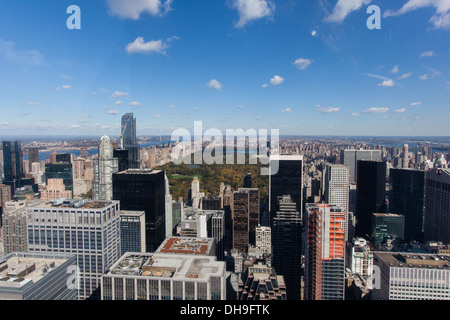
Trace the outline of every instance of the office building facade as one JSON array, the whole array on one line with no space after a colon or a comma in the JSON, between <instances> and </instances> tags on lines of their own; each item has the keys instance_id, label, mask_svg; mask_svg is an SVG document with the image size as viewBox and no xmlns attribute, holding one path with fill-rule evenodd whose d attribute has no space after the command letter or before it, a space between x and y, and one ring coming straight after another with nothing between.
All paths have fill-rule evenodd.
<instances>
[{"instance_id":1,"label":"office building facade","mask_svg":"<svg viewBox=\"0 0 450 320\"><path fill-rule=\"evenodd\" d=\"M103 136L100 143L98 157L94 159L94 180L92 186L92 192L93 200L103 200L107 201L111 200L113 195L112 176L114 173L118 172L118 159L113 157L113 147L110 138L106 136Z\"/></svg>"},{"instance_id":2,"label":"office building facade","mask_svg":"<svg viewBox=\"0 0 450 320\"><path fill-rule=\"evenodd\" d=\"M120 217L121 256L128 252L146 252L145 233L145 211L129 211L121 210Z\"/></svg>"},{"instance_id":3,"label":"office building facade","mask_svg":"<svg viewBox=\"0 0 450 320\"><path fill-rule=\"evenodd\" d=\"M136 135L136 119L132 113L127 113L122 117L121 128L121 148L128 150L128 169L140 169L140 146L137 142Z\"/></svg>"},{"instance_id":4,"label":"office building facade","mask_svg":"<svg viewBox=\"0 0 450 320\"><path fill-rule=\"evenodd\" d=\"M361 160L377 161L381 161L381 150L359 150L352 149L348 150L341 150L340 157L340 163L349 167L349 183L356 183L358 177L357 173L358 169L357 163Z\"/></svg>"}]
</instances>

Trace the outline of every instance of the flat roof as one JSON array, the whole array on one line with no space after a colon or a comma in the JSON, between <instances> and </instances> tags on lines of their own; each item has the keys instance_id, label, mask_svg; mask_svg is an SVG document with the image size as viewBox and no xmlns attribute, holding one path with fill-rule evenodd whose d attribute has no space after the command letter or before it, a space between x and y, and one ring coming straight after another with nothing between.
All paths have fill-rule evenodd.
<instances>
[{"instance_id":1,"label":"flat roof","mask_svg":"<svg viewBox=\"0 0 450 320\"><path fill-rule=\"evenodd\" d=\"M61 208L84 209L102 209L107 207L120 201L105 201L89 200L73 201L72 199L62 202L63 199L55 199L57 200L43 201L39 201L31 204L27 207L38 208Z\"/></svg>"},{"instance_id":2,"label":"flat roof","mask_svg":"<svg viewBox=\"0 0 450 320\"><path fill-rule=\"evenodd\" d=\"M129 169L119 172L115 173L118 175L131 174L143 175L148 174L156 174L162 172L162 170L146 169Z\"/></svg>"},{"instance_id":3,"label":"flat roof","mask_svg":"<svg viewBox=\"0 0 450 320\"><path fill-rule=\"evenodd\" d=\"M156 253L166 253L179 254L202 255L207 255L211 252L211 248L214 243L214 239L210 238L202 238L180 237L169 237L165 239L165 240L156 251Z\"/></svg>"},{"instance_id":4,"label":"flat roof","mask_svg":"<svg viewBox=\"0 0 450 320\"><path fill-rule=\"evenodd\" d=\"M450 270L450 255L438 254L412 253L392 252L376 251L375 254L379 257L391 267L414 268L431 269L441 269Z\"/></svg>"},{"instance_id":5,"label":"flat roof","mask_svg":"<svg viewBox=\"0 0 450 320\"><path fill-rule=\"evenodd\" d=\"M135 216L139 217L143 215L145 215L145 211L135 211L121 210L120 213L121 216Z\"/></svg>"},{"instance_id":6,"label":"flat roof","mask_svg":"<svg viewBox=\"0 0 450 320\"><path fill-rule=\"evenodd\" d=\"M163 253L126 253L111 267L109 272L105 276L120 276L137 278L162 279L171 279L180 281L195 280L208 280L210 276L222 277L225 272L225 262L217 261L215 256L203 256L183 255Z\"/></svg>"},{"instance_id":7,"label":"flat roof","mask_svg":"<svg viewBox=\"0 0 450 320\"><path fill-rule=\"evenodd\" d=\"M47 258L33 257L31 253L29 257L22 254L17 255L13 254L10 257L0 263L0 288L7 287L19 288L29 283L36 283L47 275L46 274L56 269L67 261L69 259L62 257Z\"/></svg>"}]
</instances>

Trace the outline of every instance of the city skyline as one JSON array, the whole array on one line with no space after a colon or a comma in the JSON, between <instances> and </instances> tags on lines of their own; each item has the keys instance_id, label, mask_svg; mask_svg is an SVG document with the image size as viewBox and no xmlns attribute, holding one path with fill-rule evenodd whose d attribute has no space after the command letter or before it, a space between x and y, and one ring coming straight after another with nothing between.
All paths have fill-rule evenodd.
<instances>
[{"instance_id":1,"label":"city skyline","mask_svg":"<svg viewBox=\"0 0 450 320\"><path fill-rule=\"evenodd\" d=\"M450 94L450 71L448 35L450 28L450 5L441 1L419 1L403 0L393 4L386 1L356 0L351 8L346 1L321 0L313 3L284 2L272 0L228 0L213 2L186 2L167 0L126 1L109 0L105 1L77 1L81 11L81 30L69 30L66 25L70 1L47 2L36 5L29 1L5 1L0 12L0 78L3 85L0 89L2 116L0 120L0 135L61 135L120 136L120 116L132 111L137 119L137 135L170 135L174 129L184 127L191 131L195 120L204 121L204 128L232 129L265 128L280 128L280 135L363 136L448 136L446 103ZM371 4L381 7L381 30L367 29L366 22L371 15L365 11Z\"/></svg>"}]
</instances>

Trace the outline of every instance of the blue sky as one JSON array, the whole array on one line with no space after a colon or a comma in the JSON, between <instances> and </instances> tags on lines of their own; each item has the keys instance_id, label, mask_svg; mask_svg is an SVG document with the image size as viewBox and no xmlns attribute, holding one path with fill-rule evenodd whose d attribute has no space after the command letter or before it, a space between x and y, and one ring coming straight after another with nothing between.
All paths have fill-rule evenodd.
<instances>
[{"instance_id":1,"label":"blue sky","mask_svg":"<svg viewBox=\"0 0 450 320\"><path fill-rule=\"evenodd\" d=\"M180 126L191 130L195 121L203 121L204 128L233 129L280 129L280 134L319 135L449 135L450 69L450 1L436 0L405 0L391 1L359 0L217 0L213 1L149 0L48 0L44 1L4 0L0 9L0 135L119 135L121 115L132 111L137 118L138 135L170 134ZM74 4L81 8L81 30L69 30L66 25L68 7ZM381 7L381 30L369 30L366 25L370 4Z\"/></svg>"}]
</instances>

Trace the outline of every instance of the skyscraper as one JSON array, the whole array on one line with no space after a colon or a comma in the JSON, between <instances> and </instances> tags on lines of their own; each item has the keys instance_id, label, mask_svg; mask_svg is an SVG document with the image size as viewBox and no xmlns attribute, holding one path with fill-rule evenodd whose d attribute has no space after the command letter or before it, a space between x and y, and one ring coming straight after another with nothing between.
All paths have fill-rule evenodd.
<instances>
[{"instance_id":1,"label":"skyscraper","mask_svg":"<svg viewBox=\"0 0 450 320\"><path fill-rule=\"evenodd\" d=\"M3 141L1 145L1 149L2 159L0 159L1 167L2 167L3 181L4 184L11 186L11 192L13 196L17 187L21 187L20 181L24 177L23 162L23 153L21 147L21 141Z\"/></svg>"},{"instance_id":2,"label":"skyscraper","mask_svg":"<svg viewBox=\"0 0 450 320\"><path fill-rule=\"evenodd\" d=\"M269 210L271 217L271 221L277 207L278 197L287 195L291 196L292 200L296 205L297 210L302 217L303 203L303 155L278 155L276 156L271 156L270 161L269 190Z\"/></svg>"},{"instance_id":3,"label":"skyscraper","mask_svg":"<svg viewBox=\"0 0 450 320\"><path fill-rule=\"evenodd\" d=\"M121 210L120 215L120 228L121 256L128 252L146 252L145 247L145 212L141 211L129 211Z\"/></svg>"},{"instance_id":4,"label":"skyscraper","mask_svg":"<svg viewBox=\"0 0 450 320\"><path fill-rule=\"evenodd\" d=\"M425 199L425 241L441 241L445 244L449 244L450 242L450 169L437 169L433 170L427 171L426 176Z\"/></svg>"},{"instance_id":5,"label":"skyscraper","mask_svg":"<svg viewBox=\"0 0 450 320\"><path fill-rule=\"evenodd\" d=\"M273 218L272 235L272 263L277 274L284 276L288 300L301 300L301 280L302 270L301 266L302 246L302 218L295 203L290 195L278 196L277 206Z\"/></svg>"},{"instance_id":6,"label":"skyscraper","mask_svg":"<svg viewBox=\"0 0 450 320\"><path fill-rule=\"evenodd\" d=\"M372 234L373 244L376 246L383 244L386 237L395 237L401 240L405 239L404 238L405 222L405 217L402 215L390 213L373 213L372 218Z\"/></svg>"},{"instance_id":7,"label":"skyscraper","mask_svg":"<svg viewBox=\"0 0 450 320\"><path fill-rule=\"evenodd\" d=\"M358 175L357 182L356 217L357 221L356 228L356 236L361 237L370 236L372 229L371 225L372 213L382 213L386 212L385 198L386 178L386 162L380 161L370 161L360 160L357 164L358 169L357 172Z\"/></svg>"},{"instance_id":8,"label":"skyscraper","mask_svg":"<svg viewBox=\"0 0 450 320\"><path fill-rule=\"evenodd\" d=\"M136 135L136 118L134 118L133 113L127 113L122 117L121 130L121 145L122 149L128 150L129 169L140 169L140 146L137 142Z\"/></svg>"},{"instance_id":9,"label":"skyscraper","mask_svg":"<svg viewBox=\"0 0 450 320\"><path fill-rule=\"evenodd\" d=\"M332 205L340 205L346 214L346 218L344 226L346 231L345 238L347 242L348 236L348 225L349 217L348 219L349 207L349 176L348 167L345 165L327 165L326 169L324 185L325 203Z\"/></svg>"},{"instance_id":10,"label":"skyscraper","mask_svg":"<svg viewBox=\"0 0 450 320\"><path fill-rule=\"evenodd\" d=\"M118 201L59 200L54 202L36 202L26 208L29 219L27 226L28 232L28 252L53 253L57 252L75 254L77 258L77 264L79 268L80 285L78 295L79 299L99 299L100 276L120 257L120 209Z\"/></svg>"},{"instance_id":11,"label":"skyscraper","mask_svg":"<svg viewBox=\"0 0 450 320\"><path fill-rule=\"evenodd\" d=\"M331 206L327 204L306 204L306 210L307 212L305 226L305 296L307 300L343 300L345 289L345 231L344 226L345 218L345 214L340 206Z\"/></svg>"},{"instance_id":12,"label":"skyscraper","mask_svg":"<svg viewBox=\"0 0 450 320\"><path fill-rule=\"evenodd\" d=\"M404 240L408 242L414 240L419 242L423 242L424 222L425 190L425 172L421 170L405 169L390 169L390 181L391 189L389 195L389 212L403 215L405 220Z\"/></svg>"},{"instance_id":13,"label":"skyscraper","mask_svg":"<svg viewBox=\"0 0 450 320\"><path fill-rule=\"evenodd\" d=\"M94 159L94 180L92 186L92 195L94 200L111 200L113 191L112 180L112 175L118 171L118 159L113 157L113 148L109 137L103 136L100 143L98 157Z\"/></svg>"},{"instance_id":14,"label":"skyscraper","mask_svg":"<svg viewBox=\"0 0 450 320\"><path fill-rule=\"evenodd\" d=\"M340 157L340 163L349 166L349 183L357 183L357 162L360 160L381 161L381 150L356 150L350 149L352 150L341 150Z\"/></svg>"},{"instance_id":15,"label":"skyscraper","mask_svg":"<svg viewBox=\"0 0 450 320\"><path fill-rule=\"evenodd\" d=\"M255 242L256 229L259 224L259 213L260 209L259 196L259 189L248 189L242 188L233 193L232 213L233 221L233 248L241 252L247 252L248 244L254 244Z\"/></svg>"},{"instance_id":16,"label":"skyscraper","mask_svg":"<svg viewBox=\"0 0 450 320\"><path fill-rule=\"evenodd\" d=\"M146 237L146 248L147 252L154 252L165 238L165 188L164 171L156 170L131 169L113 174L113 200L119 200L122 209L132 211L145 211Z\"/></svg>"},{"instance_id":17,"label":"skyscraper","mask_svg":"<svg viewBox=\"0 0 450 320\"><path fill-rule=\"evenodd\" d=\"M47 184L49 179L62 179L67 191L73 191L73 171L72 164L68 163L47 163L45 166L45 179Z\"/></svg>"},{"instance_id":18,"label":"skyscraper","mask_svg":"<svg viewBox=\"0 0 450 320\"><path fill-rule=\"evenodd\" d=\"M32 164L34 163L38 163L39 161L39 149L37 148L29 148L27 149L28 153L28 160L29 170L31 173L32 169Z\"/></svg>"}]
</instances>

